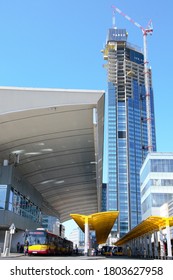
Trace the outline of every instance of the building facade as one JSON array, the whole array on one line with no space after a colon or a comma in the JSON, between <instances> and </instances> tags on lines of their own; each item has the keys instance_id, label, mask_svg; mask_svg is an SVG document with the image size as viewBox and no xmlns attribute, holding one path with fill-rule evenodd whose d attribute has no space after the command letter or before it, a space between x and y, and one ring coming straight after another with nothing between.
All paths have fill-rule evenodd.
<instances>
[{"instance_id":1,"label":"building facade","mask_svg":"<svg viewBox=\"0 0 173 280\"><path fill-rule=\"evenodd\" d=\"M15 222L16 228L25 230L28 226L29 227L33 228L41 225L42 214L41 212L42 198L40 193L34 189L32 185L22 178L20 173L16 169L13 165L9 165L5 166L1 166L0 169L0 213L1 213L0 217L0 221L1 229L8 229L11 223ZM20 223L20 218L22 222L24 219L26 223Z\"/></svg>"},{"instance_id":2,"label":"building facade","mask_svg":"<svg viewBox=\"0 0 173 280\"><path fill-rule=\"evenodd\" d=\"M149 153L142 166L140 174L141 186L141 192L142 214L142 218L143 220L150 216L173 216L173 153Z\"/></svg>"},{"instance_id":3,"label":"building facade","mask_svg":"<svg viewBox=\"0 0 173 280\"><path fill-rule=\"evenodd\" d=\"M42 217L42 227L47 230L57 235L63 237L61 238L65 238L65 226L61 224L58 218L57 217L43 214Z\"/></svg>"},{"instance_id":4,"label":"building facade","mask_svg":"<svg viewBox=\"0 0 173 280\"><path fill-rule=\"evenodd\" d=\"M69 236L69 241L70 239L73 243L73 247L74 249L78 249L78 253L84 253L85 245L85 233L78 227L74 229L73 229ZM98 246L98 244L96 242L96 238L95 231L90 231L89 236L89 248L95 248L95 250Z\"/></svg>"},{"instance_id":5,"label":"building facade","mask_svg":"<svg viewBox=\"0 0 173 280\"><path fill-rule=\"evenodd\" d=\"M108 211L113 210L120 210L119 219L112 229L112 237L121 237L141 221L140 175L140 169L148 151L147 118L145 85L144 62L144 56L142 51L137 47L132 45L127 42L127 33L125 29L110 28L108 34L105 49L102 51L104 58L108 63L104 66L107 70L108 80L108 90L106 99L107 107L107 121L108 125L107 130L107 155L108 160L107 173L107 182L106 198L104 193L104 206L106 201L106 206ZM154 107L153 94L151 76L151 70L149 70L151 115L152 119L152 139L153 151L157 150L156 149Z\"/></svg>"},{"instance_id":6,"label":"building facade","mask_svg":"<svg viewBox=\"0 0 173 280\"><path fill-rule=\"evenodd\" d=\"M6 231L8 230L13 223L15 225L16 231L13 237L11 247L11 251L15 252L17 242L20 242L22 245L24 241L24 234L25 230L30 229L34 229L41 226L42 215L41 211L42 205L42 198L40 193L34 189L32 185L26 180L22 178L21 174L19 173L14 165L9 165L7 161L4 161L3 165L0 168L0 248L3 252L4 240Z\"/></svg>"}]
</instances>

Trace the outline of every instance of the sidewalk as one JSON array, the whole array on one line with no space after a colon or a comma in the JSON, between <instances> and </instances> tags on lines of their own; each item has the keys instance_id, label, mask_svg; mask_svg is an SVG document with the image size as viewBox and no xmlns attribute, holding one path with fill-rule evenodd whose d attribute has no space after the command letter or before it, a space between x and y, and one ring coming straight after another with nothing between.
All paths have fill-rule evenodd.
<instances>
[{"instance_id":1,"label":"sidewalk","mask_svg":"<svg viewBox=\"0 0 173 280\"><path fill-rule=\"evenodd\" d=\"M18 258L25 259L25 257L28 261L28 259L32 260L34 259L38 259L38 258L43 260L46 259L46 260L48 259L52 260L53 259L62 259L67 260L71 259L75 260L79 259L84 260L92 260L105 259L105 256L84 256L79 255L65 256L38 256L40 255L34 256L30 256L26 255L26 257L24 253L10 253L9 256L4 256L3 258L2 253L0 259L0 260L11 259L20 259Z\"/></svg>"},{"instance_id":2,"label":"sidewalk","mask_svg":"<svg viewBox=\"0 0 173 280\"><path fill-rule=\"evenodd\" d=\"M11 253L7 256L3 256L3 254L1 254L0 258L4 258L2 259L9 258L13 258L20 257L24 256L24 253Z\"/></svg>"}]
</instances>

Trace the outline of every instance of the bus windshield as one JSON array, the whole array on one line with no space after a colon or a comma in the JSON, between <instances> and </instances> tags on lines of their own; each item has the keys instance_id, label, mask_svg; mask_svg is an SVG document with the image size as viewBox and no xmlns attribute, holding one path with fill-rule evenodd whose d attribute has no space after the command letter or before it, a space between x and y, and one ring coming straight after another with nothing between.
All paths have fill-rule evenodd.
<instances>
[{"instance_id":1,"label":"bus windshield","mask_svg":"<svg viewBox=\"0 0 173 280\"><path fill-rule=\"evenodd\" d=\"M26 241L27 243L28 241L29 245L43 244L41 245L46 244L48 243L48 241L47 236L45 232L29 232L26 237Z\"/></svg>"}]
</instances>

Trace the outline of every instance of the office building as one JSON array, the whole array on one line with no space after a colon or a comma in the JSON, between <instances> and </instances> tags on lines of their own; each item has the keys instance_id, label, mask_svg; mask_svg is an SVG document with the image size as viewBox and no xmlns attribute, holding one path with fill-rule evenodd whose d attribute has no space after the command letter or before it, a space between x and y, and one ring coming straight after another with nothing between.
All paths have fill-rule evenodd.
<instances>
[{"instance_id":1,"label":"office building","mask_svg":"<svg viewBox=\"0 0 173 280\"><path fill-rule=\"evenodd\" d=\"M107 182L104 182L108 189L104 189L103 202L104 206L106 201L106 210L120 210L119 217L112 230L112 237L121 237L141 221L140 175L140 169L145 158L148 152L147 114L144 66L144 55L141 49L127 42L127 33L125 29L109 28L105 47L103 51L104 58L108 63L104 66L107 70L108 82L108 89L106 98L107 114L107 121L108 125L106 133L107 137L107 148L106 150L108 159L107 174ZM152 151L156 150L154 106L152 83L151 74L151 69L149 69L150 107L151 113Z\"/></svg>"},{"instance_id":2,"label":"office building","mask_svg":"<svg viewBox=\"0 0 173 280\"><path fill-rule=\"evenodd\" d=\"M60 223L59 219L56 218L58 217L43 214L42 217L42 227L47 230L57 235L63 237L61 238L65 238L65 226Z\"/></svg>"},{"instance_id":3,"label":"office building","mask_svg":"<svg viewBox=\"0 0 173 280\"><path fill-rule=\"evenodd\" d=\"M83 251L84 249L84 232L78 227L74 229L73 229L69 236L69 241L70 239L73 243L73 247L74 249L78 248L80 250L78 251Z\"/></svg>"},{"instance_id":4,"label":"office building","mask_svg":"<svg viewBox=\"0 0 173 280\"><path fill-rule=\"evenodd\" d=\"M149 153L146 158L142 166L140 174L141 186L141 192L142 214L142 218L143 220L150 216L172 216L173 212L173 153L162 153Z\"/></svg>"}]
</instances>

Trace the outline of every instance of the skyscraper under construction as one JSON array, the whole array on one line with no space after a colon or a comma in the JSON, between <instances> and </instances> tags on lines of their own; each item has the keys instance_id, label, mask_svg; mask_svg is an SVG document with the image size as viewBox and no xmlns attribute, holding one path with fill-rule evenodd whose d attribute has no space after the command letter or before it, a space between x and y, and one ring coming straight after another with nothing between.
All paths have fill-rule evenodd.
<instances>
[{"instance_id":1,"label":"skyscraper under construction","mask_svg":"<svg viewBox=\"0 0 173 280\"><path fill-rule=\"evenodd\" d=\"M112 237L115 236L121 237L141 221L140 179L139 175L141 166L149 150L148 143L147 118L147 110L145 78L145 65L143 52L137 47L127 42L127 33L125 29L119 29L114 27L109 29L105 47L103 51L104 58L107 62L105 66L107 70L108 81L107 102L107 146L106 150L108 162L107 171L107 181L103 188L103 210L119 210L119 218L112 230ZM152 140L152 151L156 150L154 106L152 83L151 74L151 69L148 69L148 75L150 95L151 132Z\"/></svg>"}]
</instances>

